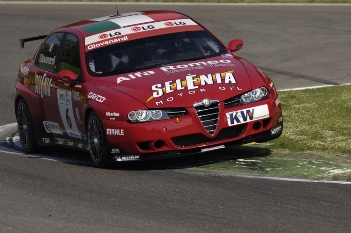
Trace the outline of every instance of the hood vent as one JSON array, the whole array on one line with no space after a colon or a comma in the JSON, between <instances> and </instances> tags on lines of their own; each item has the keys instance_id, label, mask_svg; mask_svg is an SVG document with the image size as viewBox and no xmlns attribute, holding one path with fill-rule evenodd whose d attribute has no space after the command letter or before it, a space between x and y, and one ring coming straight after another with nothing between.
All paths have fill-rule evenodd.
<instances>
[{"instance_id":1,"label":"hood vent","mask_svg":"<svg viewBox=\"0 0 351 233\"><path fill-rule=\"evenodd\" d=\"M219 112L219 102L217 100L213 100L209 101L209 106L204 106L203 102L197 103L194 106L194 107L201 122L206 130L209 134L213 135L216 130L218 122Z\"/></svg>"}]
</instances>

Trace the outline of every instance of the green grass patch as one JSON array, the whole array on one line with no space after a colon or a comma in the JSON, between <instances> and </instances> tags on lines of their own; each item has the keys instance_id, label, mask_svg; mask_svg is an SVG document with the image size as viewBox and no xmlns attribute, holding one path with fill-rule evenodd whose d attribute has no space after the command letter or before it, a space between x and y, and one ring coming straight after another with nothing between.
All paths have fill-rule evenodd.
<instances>
[{"instance_id":1,"label":"green grass patch","mask_svg":"<svg viewBox=\"0 0 351 233\"><path fill-rule=\"evenodd\" d=\"M237 158L231 157L214 162L205 162L194 168L194 169L241 173L294 178L303 178L321 180L328 180L351 181L351 85L336 86L312 89L288 91L280 91L279 94L283 110L284 122L284 127L283 134L278 138L266 143L251 145L247 145L229 152L239 154Z\"/></svg>"},{"instance_id":2,"label":"green grass patch","mask_svg":"<svg viewBox=\"0 0 351 233\"><path fill-rule=\"evenodd\" d=\"M283 110L284 122L284 130L281 137L266 144L268 148L292 151L310 151L334 154L338 154L351 155L351 85L345 85L295 91L281 91L279 94Z\"/></svg>"},{"instance_id":3,"label":"green grass patch","mask_svg":"<svg viewBox=\"0 0 351 233\"><path fill-rule=\"evenodd\" d=\"M351 0L183 0L179 1L175 0L118 0L117 3L120 2L175 2L179 3L179 2L210 3L351 3ZM115 0L72 0L74 1L68 0L63 0L59 2L111 2L115 3ZM20 0L23 1L48 2L57 2L60 0ZM0 0L1 1L7 1L11 2L13 0Z\"/></svg>"}]
</instances>

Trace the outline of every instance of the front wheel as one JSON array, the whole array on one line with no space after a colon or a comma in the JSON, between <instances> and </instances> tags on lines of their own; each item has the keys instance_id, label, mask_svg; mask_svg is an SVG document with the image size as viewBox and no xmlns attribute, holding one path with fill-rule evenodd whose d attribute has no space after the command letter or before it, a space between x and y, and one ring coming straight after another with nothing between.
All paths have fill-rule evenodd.
<instances>
[{"instance_id":1,"label":"front wheel","mask_svg":"<svg viewBox=\"0 0 351 233\"><path fill-rule=\"evenodd\" d=\"M98 116L95 112L92 112L89 117L88 121L87 130L87 137L89 145L90 154L93 161L97 167L104 168L108 167L110 164L110 158L108 148L108 144L107 139L104 128L102 122Z\"/></svg>"},{"instance_id":2,"label":"front wheel","mask_svg":"<svg viewBox=\"0 0 351 233\"><path fill-rule=\"evenodd\" d=\"M38 143L37 142L35 130L33 121L28 107L26 103L23 99L20 99L17 108L17 114L16 114L18 129L19 136L22 147L23 150L28 153L33 153L38 151L39 147Z\"/></svg>"}]
</instances>

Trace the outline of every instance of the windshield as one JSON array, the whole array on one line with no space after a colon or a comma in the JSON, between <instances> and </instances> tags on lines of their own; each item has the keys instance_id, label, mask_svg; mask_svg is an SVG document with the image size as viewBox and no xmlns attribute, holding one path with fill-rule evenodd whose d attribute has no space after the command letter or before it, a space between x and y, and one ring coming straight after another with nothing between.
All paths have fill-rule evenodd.
<instances>
[{"instance_id":1,"label":"windshield","mask_svg":"<svg viewBox=\"0 0 351 233\"><path fill-rule=\"evenodd\" d=\"M225 47L214 37L207 31L201 30L203 31L197 31L183 32L161 35L134 40L103 47L86 53L87 68L92 76L104 76L123 73L160 66L177 62L202 59L220 55L220 54L227 53Z\"/></svg>"}]
</instances>

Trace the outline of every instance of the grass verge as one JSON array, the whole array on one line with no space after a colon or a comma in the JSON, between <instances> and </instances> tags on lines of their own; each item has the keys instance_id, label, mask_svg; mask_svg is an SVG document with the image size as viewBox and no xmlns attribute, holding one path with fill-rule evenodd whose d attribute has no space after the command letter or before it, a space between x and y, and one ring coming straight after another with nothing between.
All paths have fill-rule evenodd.
<instances>
[{"instance_id":1,"label":"grass verge","mask_svg":"<svg viewBox=\"0 0 351 233\"><path fill-rule=\"evenodd\" d=\"M279 92L281 103L283 108L284 122L284 131L281 137L272 141L265 143L245 146L238 150L229 153L236 153L241 154L241 157L214 162L201 164L193 169L220 171L250 174L270 175L274 176L300 178L331 180L351 181L351 85L347 85L295 91L285 91Z\"/></svg>"}]
</instances>

